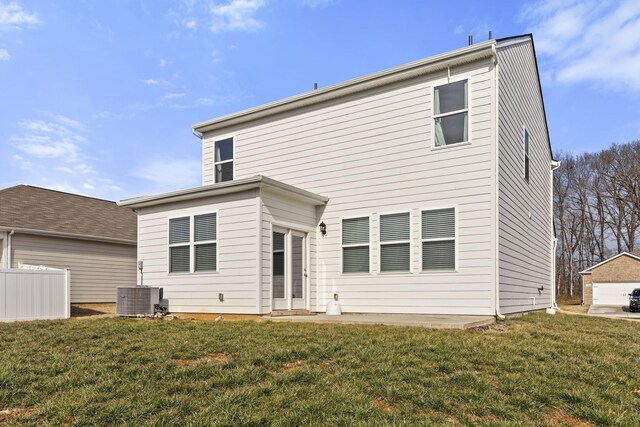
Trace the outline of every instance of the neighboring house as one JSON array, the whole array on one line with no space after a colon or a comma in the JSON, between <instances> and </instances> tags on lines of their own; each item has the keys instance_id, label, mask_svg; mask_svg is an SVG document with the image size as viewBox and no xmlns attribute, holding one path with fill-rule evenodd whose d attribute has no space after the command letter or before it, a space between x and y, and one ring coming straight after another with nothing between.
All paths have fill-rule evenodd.
<instances>
[{"instance_id":1,"label":"neighboring house","mask_svg":"<svg viewBox=\"0 0 640 427\"><path fill-rule=\"evenodd\" d=\"M120 207L113 202L25 185L19 185L0 190L0 268L17 268L20 264L41 265L56 268L66 268L71 270L71 302L115 302L117 285L136 283L136 216L131 210Z\"/></svg>"},{"instance_id":2,"label":"neighboring house","mask_svg":"<svg viewBox=\"0 0 640 427\"><path fill-rule=\"evenodd\" d=\"M203 140L203 183L202 187L120 201L120 205L137 210L139 231L138 258L144 261L145 283L161 286L174 311L263 314L279 310L323 312L330 300L338 299L343 312L497 315L549 308L553 300L552 169L558 165L552 158L532 36L528 35L480 43L356 79L197 124L192 131Z\"/></svg>"},{"instance_id":3,"label":"neighboring house","mask_svg":"<svg viewBox=\"0 0 640 427\"><path fill-rule=\"evenodd\" d=\"M629 305L629 299L628 295L634 288L640 288L640 251L636 251L632 253L623 252L580 272L582 280L582 303L588 305Z\"/></svg>"}]
</instances>

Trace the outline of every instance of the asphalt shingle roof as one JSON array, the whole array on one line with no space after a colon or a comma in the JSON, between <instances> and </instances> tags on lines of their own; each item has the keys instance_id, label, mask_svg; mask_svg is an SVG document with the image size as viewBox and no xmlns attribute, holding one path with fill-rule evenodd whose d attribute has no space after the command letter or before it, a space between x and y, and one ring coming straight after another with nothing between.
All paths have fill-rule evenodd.
<instances>
[{"instance_id":1,"label":"asphalt shingle roof","mask_svg":"<svg viewBox=\"0 0 640 427\"><path fill-rule=\"evenodd\" d=\"M14 228L20 228L44 231L67 233L82 236L92 236L113 239L136 241L137 237L137 221L136 214L129 209L119 206L114 202L26 185L19 185L0 190L0 226Z\"/></svg>"}]
</instances>

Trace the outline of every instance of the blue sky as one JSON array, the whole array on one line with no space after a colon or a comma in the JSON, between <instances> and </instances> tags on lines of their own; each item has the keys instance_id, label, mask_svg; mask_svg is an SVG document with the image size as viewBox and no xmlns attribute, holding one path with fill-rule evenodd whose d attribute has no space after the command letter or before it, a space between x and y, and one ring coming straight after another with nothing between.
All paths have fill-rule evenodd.
<instances>
[{"instance_id":1,"label":"blue sky","mask_svg":"<svg viewBox=\"0 0 640 427\"><path fill-rule=\"evenodd\" d=\"M189 131L193 123L311 90L314 82L324 86L464 46L470 33L478 41L486 40L490 28L496 38L534 32L553 149L578 152L602 149L612 143L640 139L640 3L636 1L549 0L526 2L504 1L416 1L296 0L68 1L0 0L0 188L25 183L115 200L128 197L200 185L200 142Z\"/></svg>"}]
</instances>

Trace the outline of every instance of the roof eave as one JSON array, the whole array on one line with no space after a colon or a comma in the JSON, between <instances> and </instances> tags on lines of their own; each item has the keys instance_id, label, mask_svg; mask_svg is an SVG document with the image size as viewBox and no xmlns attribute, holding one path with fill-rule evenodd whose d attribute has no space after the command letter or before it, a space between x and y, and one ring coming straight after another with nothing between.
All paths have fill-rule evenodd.
<instances>
[{"instance_id":1,"label":"roof eave","mask_svg":"<svg viewBox=\"0 0 640 427\"><path fill-rule=\"evenodd\" d=\"M409 79L453 66L491 57L494 53L492 47L495 43L495 39L483 42L382 71L291 97L269 103L228 115L198 123L192 126L192 130L202 133L243 123L249 121L338 98L385 85Z\"/></svg>"},{"instance_id":2,"label":"roof eave","mask_svg":"<svg viewBox=\"0 0 640 427\"><path fill-rule=\"evenodd\" d=\"M127 207L131 209L136 209L178 202L241 192L259 188L269 188L288 193L315 205L325 204L330 199L272 179L261 175L258 175L253 177L216 184L209 185L155 195L128 199L117 202L119 206Z\"/></svg>"},{"instance_id":3,"label":"roof eave","mask_svg":"<svg viewBox=\"0 0 640 427\"><path fill-rule=\"evenodd\" d=\"M88 235L84 235L57 231L32 229L15 227L5 226L0 226L0 231L5 232L9 232L14 231L19 234L25 234L42 236L47 237L55 237L82 240L129 245L135 245L137 244L136 240L113 238L104 236Z\"/></svg>"}]
</instances>

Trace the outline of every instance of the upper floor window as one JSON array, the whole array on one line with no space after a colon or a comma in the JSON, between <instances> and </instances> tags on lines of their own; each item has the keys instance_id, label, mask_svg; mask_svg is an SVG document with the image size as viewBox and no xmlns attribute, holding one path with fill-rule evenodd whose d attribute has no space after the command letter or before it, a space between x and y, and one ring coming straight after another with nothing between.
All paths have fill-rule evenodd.
<instances>
[{"instance_id":1,"label":"upper floor window","mask_svg":"<svg viewBox=\"0 0 640 427\"><path fill-rule=\"evenodd\" d=\"M234 179L234 142L233 138L226 138L226 139L215 141L214 146L214 167L215 183L230 181Z\"/></svg>"},{"instance_id":2,"label":"upper floor window","mask_svg":"<svg viewBox=\"0 0 640 427\"><path fill-rule=\"evenodd\" d=\"M529 144L529 135L527 130L525 127L524 132L523 139L524 161L524 178L528 184L530 177L530 167Z\"/></svg>"},{"instance_id":3,"label":"upper floor window","mask_svg":"<svg viewBox=\"0 0 640 427\"><path fill-rule=\"evenodd\" d=\"M380 215L380 271L384 272L395 271L404 271L408 272L410 269L410 212L403 213Z\"/></svg>"},{"instance_id":4,"label":"upper floor window","mask_svg":"<svg viewBox=\"0 0 640 427\"><path fill-rule=\"evenodd\" d=\"M370 254L369 217L361 217L359 218L342 219L342 255L343 273L370 273Z\"/></svg>"},{"instance_id":5,"label":"upper floor window","mask_svg":"<svg viewBox=\"0 0 640 427\"><path fill-rule=\"evenodd\" d=\"M468 81L464 80L435 87L434 92L434 134L435 146L439 147L468 141Z\"/></svg>"}]
</instances>

